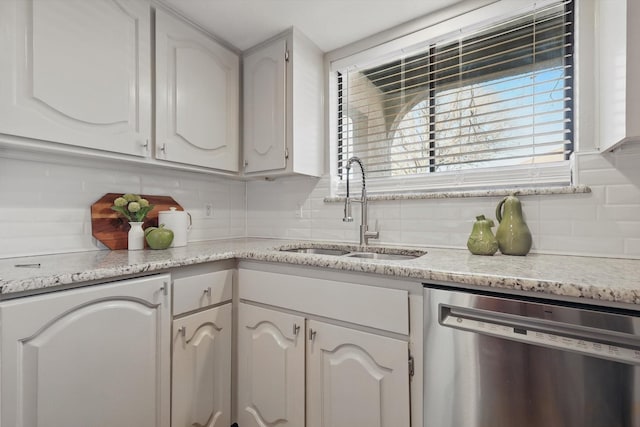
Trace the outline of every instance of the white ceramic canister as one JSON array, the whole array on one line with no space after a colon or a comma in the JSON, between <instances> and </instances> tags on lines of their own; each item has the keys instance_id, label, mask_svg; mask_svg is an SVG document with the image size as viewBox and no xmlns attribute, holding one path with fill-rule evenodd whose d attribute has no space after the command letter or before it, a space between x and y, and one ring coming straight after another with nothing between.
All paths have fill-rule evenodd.
<instances>
[{"instance_id":1,"label":"white ceramic canister","mask_svg":"<svg viewBox=\"0 0 640 427\"><path fill-rule=\"evenodd\" d=\"M170 246L171 247L187 246L187 235L192 225L191 215L185 211L178 211L176 207L170 207L168 211L160 211L158 214L158 224L164 224L164 227L174 232L174 239Z\"/></svg>"}]
</instances>

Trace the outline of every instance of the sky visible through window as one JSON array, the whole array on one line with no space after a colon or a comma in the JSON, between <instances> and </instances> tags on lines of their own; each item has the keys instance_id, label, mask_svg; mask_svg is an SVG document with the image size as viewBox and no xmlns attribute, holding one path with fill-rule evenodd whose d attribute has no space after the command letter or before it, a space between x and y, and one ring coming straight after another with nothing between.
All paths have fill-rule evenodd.
<instances>
[{"instance_id":1,"label":"sky visible through window","mask_svg":"<svg viewBox=\"0 0 640 427\"><path fill-rule=\"evenodd\" d=\"M565 98L564 67L560 66L510 76L436 91L433 126L431 130L429 99L419 98L413 107L399 120L391 138L391 158L394 163L393 174L398 175L488 167L526 164L564 160L563 143L565 131Z\"/></svg>"}]
</instances>

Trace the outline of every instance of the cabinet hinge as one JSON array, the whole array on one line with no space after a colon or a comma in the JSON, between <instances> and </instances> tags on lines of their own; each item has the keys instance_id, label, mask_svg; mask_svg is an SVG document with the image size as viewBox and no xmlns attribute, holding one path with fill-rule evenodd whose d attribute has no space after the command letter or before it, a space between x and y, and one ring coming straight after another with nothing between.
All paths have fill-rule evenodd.
<instances>
[{"instance_id":1,"label":"cabinet hinge","mask_svg":"<svg viewBox=\"0 0 640 427\"><path fill-rule=\"evenodd\" d=\"M288 62L290 57L290 54L288 49L286 50L285 51L285 61Z\"/></svg>"},{"instance_id":2,"label":"cabinet hinge","mask_svg":"<svg viewBox=\"0 0 640 427\"><path fill-rule=\"evenodd\" d=\"M409 376L410 380L414 375L415 371L415 364L414 357L409 352L408 361L408 366Z\"/></svg>"}]
</instances>

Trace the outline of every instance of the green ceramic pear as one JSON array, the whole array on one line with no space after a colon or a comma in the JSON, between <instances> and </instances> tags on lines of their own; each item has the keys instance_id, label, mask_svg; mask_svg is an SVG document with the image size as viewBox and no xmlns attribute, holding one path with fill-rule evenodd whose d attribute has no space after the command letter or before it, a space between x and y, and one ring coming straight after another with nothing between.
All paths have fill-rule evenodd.
<instances>
[{"instance_id":1,"label":"green ceramic pear","mask_svg":"<svg viewBox=\"0 0 640 427\"><path fill-rule=\"evenodd\" d=\"M496 217L499 223L496 236L501 254L510 255L524 256L530 251L532 244L532 237L528 227L524 220L523 216L521 203L519 199L513 195L510 195L501 200L497 206L496 211Z\"/></svg>"},{"instance_id":2,"label":"green ceramic pear","mask_svg":"<svg viewBox=\"0 0 640 427\"><path fill-rule=\"evenodd\" d=\"M473 225L472 233L471 233L467 242L467 246L470 252L475 255L486 255L490 256L495 254L498 249L498 243L491 229L494 225L493 221L489 219L486 219L484 215L476 216L476 221Z\"/></svg>"}]
</instances>

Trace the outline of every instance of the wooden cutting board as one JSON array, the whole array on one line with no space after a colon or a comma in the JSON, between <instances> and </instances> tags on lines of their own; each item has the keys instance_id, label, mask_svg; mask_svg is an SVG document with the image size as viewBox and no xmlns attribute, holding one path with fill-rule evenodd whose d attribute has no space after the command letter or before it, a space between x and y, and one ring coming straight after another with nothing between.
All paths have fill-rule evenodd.
<instances>
[{"instance_id":1,"label":"wooden cutting board","mask_svg":"<svg viewBox=\"0 0 640 427\"><path fill-rule=\"evenodd\" d=\"M123 195L120 193L108 193L103 196L93 204L91 206L92 235L110 249L114 250L119 249L127 249L127 235L130 227L127 220L111 209L114 200ZM170 207L175 207L179 210L184 210L173 198L166 196L142 195L140 196L146 199L154 206L153 210L148 213L144 221L143 228L158 225L158 214L160 211L169 210Z\"/></svg>"}]
</instances>

